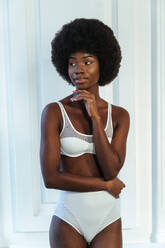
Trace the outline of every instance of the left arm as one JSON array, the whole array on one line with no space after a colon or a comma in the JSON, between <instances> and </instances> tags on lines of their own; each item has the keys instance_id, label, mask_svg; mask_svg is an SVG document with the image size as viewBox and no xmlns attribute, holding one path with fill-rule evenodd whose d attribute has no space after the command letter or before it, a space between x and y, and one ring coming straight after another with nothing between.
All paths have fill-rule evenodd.
<instances>
[{"instance_id":1,"label":"left arm","mask_svg":"<svg viewBox=\"0 0 165 248\"><path fill-rule=\"evenodd\" d=\"M129 115L128 111L122 108L120 108L119 120L118 121L117 126L114 131L111 143L110 144L108 140L102 124L100 116L96 116L92 118L93 130L94 139L96 155L99 162L100 168L104 176L104 180L109 180L115 178L118 174L124 163L126 154L126 142L129 129L130 121Z\"/></svg>"},{"instance_id":2,"label":"left arm","mask_svg":"<svg viewBox=\"0 0 165 248\"><path fill-rule=\"evenodd\" d=\"M118 115L117 125L114 131L111 143L110 144L108 140L106 134L102 125L101 118L97 110L97 108L94 95L85 90L76 90L80 94L72 98L73 101L84 100L85 106L88 113L91 118L93 127L93 132L95 147L96 154L99 164L99 166L103 174L105 180L111 180L115 178L118 174L124 163L126 152L126 143L130 124L130 120L128 111L123 108L119 107L120 112Z\"/></svg>"}]
</instances>

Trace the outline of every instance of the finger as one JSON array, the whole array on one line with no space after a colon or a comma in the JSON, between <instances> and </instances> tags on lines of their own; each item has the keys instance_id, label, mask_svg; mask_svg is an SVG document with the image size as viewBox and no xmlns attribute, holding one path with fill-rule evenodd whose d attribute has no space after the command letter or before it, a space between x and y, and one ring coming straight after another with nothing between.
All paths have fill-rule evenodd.
<instances>
[{"instance_id":1,"label":"finger","mask_svg":"<svg viewBox=\"0 0 165 248\"><path fill-rule=\"evenodd\" d=\"M90 100L93 100L93 96L89 95L91 94L86 94L86 92L82 92L84 93L74 93L76 94L72 96L72 99L78 99L80 97L87 97L92 99Z\"/></svg>"},{"instance_id":2,"label":"finger","mask_svg":"<svg viewBox=\"0 0 165 248\"><path fill-rule=\"evenodd\" d=\"M91 98L86 96L82 96L78 95L78 96L70 98L72 99L70 100L75 101L84 100L89 102L90 101L91 103L92 99Z\"/></svg>"},{"instance_id":3,"label":"finger","mask_svg":"<svg viewBox=\"0 0 165 248\"><path fill-rule=\"evenodd\" d=\"M84 92L88 94L92 94L90 93L86 90L76 90L72 92L75 93L83 93Z\"/></svg>"},{"instance_id":4,"label":"finger","mask_svg":"<svg viewBox=\"0 0 165 248\"><path fill-rule=\"evenodd\" d=\"M86 97L91 99L92 100L91 96L84 94L79 94L75 96L72 97L75 99L79 99L81 97Z\"/></svg>"},{"instance_id":5,"label":"finger","mask_svg":"<svg viewBox=\"0 0 165 248\"><path fill-rule=\"evenodd\" d=\"M91 93L85 90L78 90L73 92L73 96L81 95L92 96L90 97L94 98L94 95Z\"/></svg>"},{"instance_id":6,"label":"finger","mask_svg":"<svg viewBox=\"0 0 165 248\"><path fill-rule=\"evenodd\" d=\"M74 93L73 93L72 97L74 97L80 94L81 93L76 92Z\"/></svg>"}]
</instances>

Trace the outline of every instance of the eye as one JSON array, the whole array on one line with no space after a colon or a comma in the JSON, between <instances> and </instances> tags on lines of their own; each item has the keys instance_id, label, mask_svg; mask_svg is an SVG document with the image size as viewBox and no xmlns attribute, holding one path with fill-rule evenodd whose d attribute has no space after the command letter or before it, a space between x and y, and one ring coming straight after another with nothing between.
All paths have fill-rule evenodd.
<instances>
[{"instance_id":1,"label":"eye","mask_svg":"<svg viewBox=\"0 0 165 248\"><path fill-rule=\"evenodd\" d=\"M69 66L73 66L73 68L76 64L73 62L69 62Z\"/></svg>"},{"instance_id":2,"label":"eye","mask_svg":"<svg viewBox=\"0 0 165 248\"><path fill-rule=\"evenodd\" d=\"M85 64L88 65L92 64L92 62L90 61L85 61Z\"/></svg>"}]
</instances>

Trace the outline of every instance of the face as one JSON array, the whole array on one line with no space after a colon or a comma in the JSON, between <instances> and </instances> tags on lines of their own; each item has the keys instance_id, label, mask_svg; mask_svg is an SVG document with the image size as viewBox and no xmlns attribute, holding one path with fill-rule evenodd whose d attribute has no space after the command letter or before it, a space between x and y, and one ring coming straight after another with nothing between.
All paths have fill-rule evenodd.
<instances>
[{"instance_id":1,"label":"face","mask_svg":"<svg viewBox=\"0 0 165 248\"><path fill-rule=\"evenodd\" d=\"M72 56L69 57L68 66L68 73L72 83L78 89L88 89L92 87L98 87L99 75L99 62L96 56L93 55L88 53L81 52L77 52L70 55Z\"/></svg>"}]
</instances>

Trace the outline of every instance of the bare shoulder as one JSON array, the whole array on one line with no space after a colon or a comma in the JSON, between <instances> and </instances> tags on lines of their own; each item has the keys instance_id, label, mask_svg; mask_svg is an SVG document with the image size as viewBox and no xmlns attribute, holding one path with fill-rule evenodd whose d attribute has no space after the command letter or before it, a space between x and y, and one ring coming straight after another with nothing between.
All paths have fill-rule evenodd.
<instances>
[{"instance_id":1,"label":"bare shoulder","mask_svg":"<svg viewBox=\"0 0 165 248\"><path fill-rule=\"evenodd\" d=\"M117 106L112 104L112 119L114 123L114 125L115 127L121 124L123 124L127 126L129 129L130 121L130 115L128 111L129 110L127 110L124 108L120 106Z\"/></svg>"},{"instance_id":2,"label":"bare shoulder","mask_svg":"<svg viewBox=\"0 0 165 248\"><path fill-rule=\"evenodd\" d=\"M55 123L53 124L57 124L61 126L62 117L61 112L61 111L58 104L56 103L58 102L53 102L48 104L47 104L42 111L41 120L42 123L43 121L46 125L46 121L48 125L49 122Z\"/></svg>"},{"instance_id":3,"label":"bare shoulder","mask_svg":"<svg viewBox=\"0 0 165 248\"><path fill-rule=\"evenodd\" d=\"M50 113L50 114L54 113L59 112L59 107L57 103L58 102L51 102L53 103L48 103L43 109L42 113L46 114Z\"/></svg>"}]
</instances>

